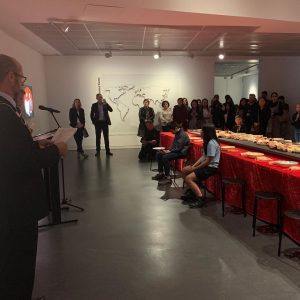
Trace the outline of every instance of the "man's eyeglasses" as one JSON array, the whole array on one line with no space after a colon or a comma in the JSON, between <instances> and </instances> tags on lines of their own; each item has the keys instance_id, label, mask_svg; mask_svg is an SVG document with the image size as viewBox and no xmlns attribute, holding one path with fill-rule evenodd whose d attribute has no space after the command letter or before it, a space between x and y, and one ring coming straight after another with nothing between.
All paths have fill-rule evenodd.
<instances>
[{"instance_id":1,"label":"man's eyeglasses","mask_svg":"<svg viewBox=\"0 0 300 300\"><path fill-rule=\"evenodd\" d=\"M27 79L27 77L22 75L15 72L14 71L15 76L16 76L22 79L22 84L24 84Z\"/></svg>"}]
</instances>

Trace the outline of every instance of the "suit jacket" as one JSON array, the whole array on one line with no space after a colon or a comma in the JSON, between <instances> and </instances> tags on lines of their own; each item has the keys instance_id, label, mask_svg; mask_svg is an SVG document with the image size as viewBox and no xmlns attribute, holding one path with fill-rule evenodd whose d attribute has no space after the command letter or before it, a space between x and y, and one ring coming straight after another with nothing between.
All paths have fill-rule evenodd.
<instances>
[{"instance_id":1,"label":"suit jacket","mask_svg":"<svg viewBox=\"0 0 300 300\"><path fill-rule=\"evenodd\" d=\"M53 145L44 149L40 149L37 143L33 141L28 129L17 115L14 107L5 99L0 96L0 138L1 142L0 149L0 244L6 239L8 233L22 228L25 226L34 224L40 219L46 216L48 212L45 190L45 186L41 172L41 167L49 167L58 163L60 157L59 152L57 147Z\"/></svg>"},{"instance_id":2,"label":"suit jacket","mask_svg":"<svg viewBox=\"0 0 300 300\"><path fill-rule=\"evenodd\" d=\"M99 115L98 102L92 104L90 116L91 120L94 125L99 121ZM105 119L108 125L111 125L110 117L109 116L108 111L110 112L114 111L108 103L104 103L103 106L103 110Z\"/></svg>"},{"instance_id":3,"label":"suit jacket","mask_svg":"<svg viewBox=\"0 0 300 300\"><path fill-rule=\"evenodd\" d=\"M77 125L77 117L78 117L80 122L84 125L85 125L85 116L84 109L80 108L78 113L75 107L73 107L69 110L69 114L70 126L75 128Z\"/></svg>"}]
</instances>

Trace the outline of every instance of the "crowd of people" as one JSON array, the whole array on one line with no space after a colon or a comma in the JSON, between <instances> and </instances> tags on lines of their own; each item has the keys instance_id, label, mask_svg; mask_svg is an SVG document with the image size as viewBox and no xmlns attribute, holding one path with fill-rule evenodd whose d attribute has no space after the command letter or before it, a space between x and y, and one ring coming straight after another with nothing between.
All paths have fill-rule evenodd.
<instances>
[{"instance_id":1,"label":"crowd of people","mask_svg":"<svg viewBox=\"0 0 300 300\"><path fill-rule=\"evenodd\" d=\"M150 100L146 98L143 102L143 106L139 109L139 119L138 134L141 138L141 150L139 154L139 160L146 160L153 159L155 152L152 148L159 145L159 131L165 132L170 131L170 124L173 122L180 124L183 130L203 128L206 124L214 124L216 129L227 130L235 132L244 133L258 134L274 138L279 138L290 139L291 133L291 124L294 128L294 140L300 143L300 104L297 104L295 113L290 117L289 110L289 106L285 101L285 96L278 96L278 93L273 91L269 100L267 91L263 91L258 100L254 94L250 94L248 99L242 98L237 106L234 102L230 95L226 95L223 104L220 100L219 95L214 95L209 104L208 99L192 99L190 106L186 98L178 98L177 103L172 109L168 100L162 101L162 109L157 113L158 124L154 125L156 113L150 105ZM108 155L112 155L109 145L109 125L111 124L108 112L113 110L103 98L101 94L96 95L97 102L92 105L90 117L95 127L96 137L96 156L100 156L100 146L101 134L103 131L106 153ZM84 110L82 109L80 99L75 99L69 113L70 125L78 129L74 137L77 145L78 157L88 158L82 148L82 144L83 136L88 135L85 126L85 119Z\"/></svg>"},{"instance_id":2,"label":"crowd of people","mask_svg":"<svg viewBox=\"0 0 300 300\"><path fill-rule=\"evenodd\" d=\"M227 130L240 133L258 134L274 138L280 137L288 139L291 124L295 129L295 141L300 143L300 104L296 104L296 110L290 119L289 110L289 105L285 102L285 98L273 92L269 101L267 91L263 91L258 100L254 94L250 94L248 99L244 98L240 100L239 105L235 105L231 97L226 94L224 103L221 103L218 94L213 97L210 104L207 99L193 99L189 107L187 98L179 98L172 110L168 101L163 101L161 110L158 114L158 129L154 125L155 112L150 106L150 101L145 99L139 111L139 127L138 134L141 138L142 146L139 155L140 160L157 158L158 166L158 173L152 179L157 180L159 185L172 184L170 173L170 164L174 159L186 158L190 143L186 129L202 129L201 134L204 142L203 155L192 165L184 167L181 174L188 188L182 196L183 204L188 204L192 208L202 208L205 204L199 184L203 181L217 172L220 159L220 147L216 133L216 129ZM159 131L174 133L173 145L168 149L162 149L157 152L152 149L159 146Z\"/></svg>"},{"instance_id":3,"label":"crowd of people","mask_svg":"<svg viewBox=\"0 0 300 300\"><path fill-rule=\"evenodd\" d=\"M249 97L240 99L239 104L234 104L232 97L227 94L223 102L220 101L219 95L214 95L210 102L206 98L202 99L192 99L190 106L186 98L178 98L177 103L172 109L169 102L165 100L162 103L162 107L161 111L157 112L158 118L158 122L157 126L151 126L151 129L147 128L146 123L152 122L153 124L156 115L147 98L143 102L143 106L139 111L139 125L138 134L141 138L143 155L138 156L141 159L147 159L151 153L151 150L145 152L143 147L148 138L145 134L148 135L147 131L152 130L165 132L170 130L170 125L173 121L181 125L184 130L202 128L208 124L214 124L216 129L227 130L235 132L257 134L275 138L291 139L292 133L291 126L294 127L294 142L300 142L300 104L296 105L295 111L290 117L289 106L284 96L279 96L277 92L272 92L269 100L267 91L263 91L258 99L254 94L249 94ZM158 145L158 143L153 143L153 147Z\"/></svg>"}]
</instances>

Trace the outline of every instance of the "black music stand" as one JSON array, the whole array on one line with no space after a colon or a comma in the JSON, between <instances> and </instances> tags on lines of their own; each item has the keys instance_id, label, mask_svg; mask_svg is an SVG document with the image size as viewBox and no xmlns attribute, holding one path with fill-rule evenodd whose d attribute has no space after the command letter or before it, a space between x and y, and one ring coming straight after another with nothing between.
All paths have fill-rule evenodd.
<instances>
[{"instance_id":1,"label":"black music stand","mask_svg":"<svg viewBox=\"0 0 300 300\"><path fill-rule=\"evenodd\" d=\"M65 192L65 184L64 167L64 161L62 156L61 158L61 163L62 177L62 181L63 197L61 203L63 205L70 206L75 208L81 211L84 211L84 208L75 205L70 203L71 202L71 198L67 198ZM52 116L56 123L58 127L58 128L62 128L61 127L54 114L53 111L49 111L49 112ZM68 209L68 207L63 207L60 209Z\"/></svg>"},{"instance_id":2,"label":"black music stand","mask_svg":"<svg viewBox=\"0 0 300 300\"><path fill-rule=\"evenodd\" d=\"M73 223L77 223L78 219L63 221L61 219L60 197L59 178L58 164L54 166L49 168L44 168L43 170L44 180L46 191L47 198L50 212L49 216L50 220L51 221L47 224L39 225L38 227L40 228L57 225L62 224Z\"/></svg>"}]
</instances>

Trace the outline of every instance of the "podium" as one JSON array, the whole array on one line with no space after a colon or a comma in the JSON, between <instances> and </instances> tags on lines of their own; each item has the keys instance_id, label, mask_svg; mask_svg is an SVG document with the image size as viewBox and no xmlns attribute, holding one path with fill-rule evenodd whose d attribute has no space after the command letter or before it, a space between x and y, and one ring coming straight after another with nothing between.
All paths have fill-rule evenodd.
<instances>
[{"instance_id":1,"label":"podium","mask_svg":"<svg viewBox=\"0 0 300 300\"><path fill-rule=\"evenodd\" d=\"M59 174L59 163L54 166L47 168L42 168L44 181L46 191L46 195L49 212L49 223L44 225L39 225L39 228L44 227L57 225L62 224L71 223L75 223L79 221L77 219L62 221L61 212L60 201L60 197Z\"/></svg>"}]
</instances>

